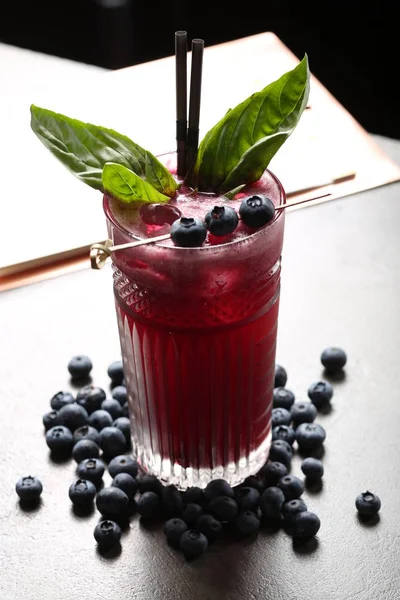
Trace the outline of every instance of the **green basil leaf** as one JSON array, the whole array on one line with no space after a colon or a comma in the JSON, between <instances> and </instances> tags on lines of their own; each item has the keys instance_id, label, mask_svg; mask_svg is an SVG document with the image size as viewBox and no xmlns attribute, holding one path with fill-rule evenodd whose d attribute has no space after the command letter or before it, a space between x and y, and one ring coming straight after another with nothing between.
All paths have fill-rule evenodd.
<instances>
[{"instance_id":1,"label":"green basil leaf","mask_svg":"<svg viewBox=\"0 0 400 600\"><path fill-rule=\"evenodd\" d=\"M125 136L113 130L80 121L55 112L32 105L31 110L31 127L34 132L43 143L76 177L95 189L103 190L102 181L102 173L104 165L108 162L112 162L122 165L131 170L161 193L173 197L178 185L168 170L159 162L157 158Z\"/></svg>"},{"instance_id":2,"label":"green basil leaf","mask_svg":"<svg viewBox=\"0 0 400 600\"><path fill-rule=\"evenodd\" d=\"M223 192L237 186L254 182L267 167L271 159L294 130L307 104L310 84L310 75L307 54L293 70L286 73L277 80L251 96L233 109L229 110L221 120L206 134L199 147L196 160L188 175L186 183L203 191Z\"/></svg>"},{"instance_id":3,"label":"green basil leaf","mask_svg":"<svg viewBox=\"0 0 400 600\"><path fill-rule=\"evenodd\" d=\"M263 138L246 151L241 158L238 164L234 167L225 180L220 186L220 192L224 194L226 190L230 190L234 187L241 187L239 183L244 181L250 183L258 180L265 170L270 161L289 136L284 132L280 132Z\"/></svg>"},{"instance_id":4,"label":"green basil leaf","mask_svg":"<svg viewBox=\"0 0 400 600\"><path fill-rule=\"evenodd\" d=\"M109 162L105 164L102 174L102 181L103 187L106 192L124 203L140 202L159 203L164 203L168 201L169 197L160 193L150 184L137 175L131 170L124 166L119 164Z\"/></svg>"}]
</instances>

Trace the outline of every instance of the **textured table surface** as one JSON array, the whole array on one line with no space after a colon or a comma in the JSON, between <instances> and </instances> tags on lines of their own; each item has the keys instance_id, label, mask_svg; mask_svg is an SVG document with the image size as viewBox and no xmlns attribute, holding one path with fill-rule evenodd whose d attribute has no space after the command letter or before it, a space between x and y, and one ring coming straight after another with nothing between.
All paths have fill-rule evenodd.
<instances>
[{"instance_id":1,"label":"textured table surface","mask_svg":"<svg viewBox=\"0 0 400 600\"><path fill-rule=\"evenodd\" d=\"M335 343L346 350L349 358L344 381L335 382L331 413L317 418L327 431L324 460L325 472L322 490L304 493L307 505L320 516L322 525L317 539L296 550L286 532L262 533L253 541L213 546L198 562L187 563L167 546L159 528L144 528L136 517L123 537L121 554L106 559L97 552L92 534L98 515L81 518L73 514L67 492L74 477L73 463L52 464L45 444L41 419L55 391L70 388L66 366L71 355L84 352L93 358L93 382L108 389L107 364L120 357L109 267L100 272L84 271L0 294L0 395L1 409L0 466L2 481L0 488L0 600L124 600L128 599L225 600L253 599L286 600L398 600L400 592L400 523L398 515L400 445L399 440L400 404L399 400L400 294L400 183L287 214L277 358L289 372L288 386L300 400L305 398L308 385L322 375L319 357L322 348ZM18 477L36 473L44 484L42 503L35 512L21 511L14 489ZM382 501L381 517L368 525L359 522L353 503L357 494L367 489L378 493ZM377 139L400 163L400 142ZM300 475L300 461L294 459L292 472Z\"/></svg>"}]
</instances>

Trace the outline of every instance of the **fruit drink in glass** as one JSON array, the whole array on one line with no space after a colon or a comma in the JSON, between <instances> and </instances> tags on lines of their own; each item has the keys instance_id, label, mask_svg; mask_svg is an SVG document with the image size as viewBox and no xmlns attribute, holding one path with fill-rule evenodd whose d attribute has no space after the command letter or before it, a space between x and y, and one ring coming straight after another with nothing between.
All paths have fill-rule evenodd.
<instances>
[{"instance_id":1,"label":"fruit drink in glass","mask_svg":"<svg viewBox=\"0 0 400 600\"><path fill-rule=\"evenodd\" d=\"M248 228L241 221L233 233L222 238L208 234L202 247L188 248L176 247L170 240L116 251L112 254L115 302L132 424L133 452L144 470L160 477L163 482L176 484L183 489L192 485L203 487L212 479L222 476L234 486L256 472L267 460L271 438L271 416L279 301L281 258L284 227L284 210L277 210L272 221L258 230ZM107 220L109 237L115 245L131 242L135 239L157 236L169 232L171 223L180 216L203 218L213 207L227 204L238 211L243 197L264 194L277 206L285 202L284 190L275 176L267 169L259 181L247 186L231 200L211 194L197 193L183 186L168 205L154 205L131 211L114 199L104 196L103 205Z\"/></svg>"}]
</instances>

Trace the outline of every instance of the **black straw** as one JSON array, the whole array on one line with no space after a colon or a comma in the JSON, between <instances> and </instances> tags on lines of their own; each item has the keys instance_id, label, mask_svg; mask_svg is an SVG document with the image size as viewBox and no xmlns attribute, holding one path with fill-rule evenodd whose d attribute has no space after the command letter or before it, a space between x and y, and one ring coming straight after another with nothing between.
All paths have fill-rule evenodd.
<instances>
[{"instance_id":1,"label":"black straw","mask_svg":"<svg viewBox=\"0 0 400 600\"><path fill-rule=\"evenodd\" d=\"M186 146L187 138L187 31L176 31L175 36L176 88L176 129L177 151L177 171L178 175L183 177L186 173L186 156L187 150Z\"/></svg>"},{"instance_id":2,"label":"black straw","mask_svg":"<svg viewBox=\"0 0 400 600\"><path fill-rule=\"evenodd\" d=\"M190 89L189 112L189 123L187 135L187 166L190 168L195 158L198 149L199 131L200 108L201 94L202 71L204 40L200 39L192 39L192 53L191 72Z\"/></svg>"}]
</instances>

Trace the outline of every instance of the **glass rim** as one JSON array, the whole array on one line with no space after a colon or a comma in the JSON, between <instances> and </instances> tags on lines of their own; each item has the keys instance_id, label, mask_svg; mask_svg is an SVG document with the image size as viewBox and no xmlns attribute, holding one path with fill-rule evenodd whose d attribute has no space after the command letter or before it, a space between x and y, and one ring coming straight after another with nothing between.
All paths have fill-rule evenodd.
<instances>
[{"instance_id":1,"label":"glass rim","mask_svg":"<svg viewBox=\"0 0 400 600\"><path fill-rule=\"evenodd\" d=\"M191 247L170 246L164 242L156 242L151 246L156 246L165 249L173 251L200 252L211 251L217 251L224 248L230 248L246 240L253 239L259 236L277 221L280 219L285 210L282 210L276 213L272 221L245 237L241 237L237 239L222 244L205 246ZM130 238L134 241L139 241L145 239L134 234L121 224L117 220L111 211L108 200L107 194L103 194L103 210L108 221L122 233ZM272 178L276 184L279 190L280 202L278 207L285 203L286 194L282 183L274 173L268 169L264 169Z\"/></svg>"}]
</instances>

